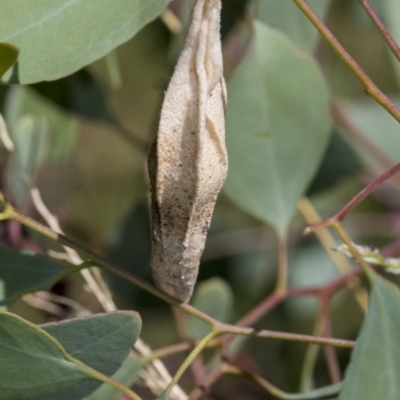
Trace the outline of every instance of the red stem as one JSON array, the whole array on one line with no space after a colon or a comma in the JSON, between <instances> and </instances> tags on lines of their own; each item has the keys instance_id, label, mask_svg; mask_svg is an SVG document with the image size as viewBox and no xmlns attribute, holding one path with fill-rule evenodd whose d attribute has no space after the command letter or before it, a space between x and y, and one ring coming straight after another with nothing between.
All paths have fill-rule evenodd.
<instances>
[{"instance_id":1,"label":"red stem","mask_svg":"<svg viewBox=\"0 0 400 400\"><path fill-rule=\"evenodd\" d=\"M375 25L382 35L392 51L396 58L400 61L400 48L395 41L391 35L387 28L383 23L372 6L368 0L358 0L363 7Z\"/></svg>"},{"instance_id":2,"label":"red stem","mask_svg":"<svg viewBox=\"0 0 400 400\"><path fill-rule=\"evenodd\" d=\"M340 210L332 216L328 218L313 224L306 228L305 233L308 233L319 228L325 227L331 225L335 221L342 221L345 217L351 211L377 188L394 175L400 171L400 162L377 178L377 179L362 190L355 196Z\"/></svg>"},{"instance_id":3,"label":"red stem","mask_svg":"<svg viewBox=\"0 0 400 400\"><path fill-rule=\"evenodd\" d=\"M338 360L336 351L333 347L329 346L325 346L323 348L329 372L331 379L333 383L337 383L341 381L341 372ZM322 320L322 334L327 337L330 337L332 334L329 309L330 294L322 292L320 298L320 316Z\"/></svg>"}]
</instances>

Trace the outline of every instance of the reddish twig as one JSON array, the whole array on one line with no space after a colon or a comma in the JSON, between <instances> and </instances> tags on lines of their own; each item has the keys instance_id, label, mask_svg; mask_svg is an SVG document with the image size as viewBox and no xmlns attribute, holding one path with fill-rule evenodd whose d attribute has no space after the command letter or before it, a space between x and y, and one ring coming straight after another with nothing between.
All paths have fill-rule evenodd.
<instances>
[{"instance_id":1,"label":"reddish twig","mask_svg":"<svg viewBox=\"0 0 400 400\"><path fill-rule=\"evenodd\" d=\"M393 161L386 156L367 136L356 127L339 105L333 101L330 105L330 112L333 119L339 126L367 152L381 165L384 170L390 169L393 165ZM400 183L400 179L396 179L397 183Z\"/></svg>"},{"instance_id":2,"label":"reddish twig","mask_svg":"<svg viewBox=\"0 0 400 400\"><path fill-rule=\"evenodd\" d=\"M355 196L340 210L332 216L328 218L322 220L307 227L305 231L306 234L310 233L315 230L323 227L330 226L336 221L341 222L345 217L351 211L377 188L394 175L400 171L400 162L377 178L377 179L362 190Z\"/></svg>"},{"instance_id":3,"label":"reddish twig","mask_svg":"<svg viewBox=\"0 0 400 400\"><path fill-rule=\"evenodd\" d=\"M326 361L331 379L333 383L337 383L341 381L341 373L336 351L333 347L325 346L324 351ZM322 324L322 334L328 337L332 334L330 316L329 310L330 296L322 292L320 298L320 316Z\"/></svg>"},{"instance_id":4,"label":"reddish twig","mask_svg":"<svg viewBox=\"0 0 400 400\"><path fill-rule=\"evenodd\" d=\"M400 61L400 47L399 47L387 28L383 23L372 6L368 0L359 0L359 2L365 10L373 22L384 38L391 50L393 54L394 54L398 61Z\"/></svg>"},{"instance_id":5,"label":"reddish twig","mask_svg":"<svg viewBox=\"0 0 400 400\"><path fill-rule=\"evenodd\" d=\"M214 383L224 374L225 370L226 367L224 363L218 367L216 368L204 378L200 384L190 393L188 400L196 400L203 396L204 394L212 385Z\"/></svg>"},{"instance_id":6,"label":"reddish twig","mask_svg":"<svg viewBox=\"0 0 400 400\"><path fill-rule=\"evenodd\" d=\"M396 120L400 122L400 109L380 90L359 65L340 43L324 23L309 5L306 0L293 0L300 9L311 22L338 55L346 64L363 85L366 93L372 97L388 111Z\"/></svg>"}]
</instances>

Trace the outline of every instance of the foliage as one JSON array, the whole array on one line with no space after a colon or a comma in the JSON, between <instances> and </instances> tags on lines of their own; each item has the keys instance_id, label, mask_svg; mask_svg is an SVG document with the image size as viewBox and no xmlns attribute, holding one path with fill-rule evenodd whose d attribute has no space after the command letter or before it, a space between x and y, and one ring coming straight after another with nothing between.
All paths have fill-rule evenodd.
<instances>
[{"instance_id":1,"label":"foliage","mask_svg":"<svg viewBox=\"0 0 400 400\"><path fill-rule=\"evenodd\" d=\"M193 298L187 305L153 287L149 273L151 231L148 214L148 183L146 157L158 125L163 97L186 37L194 0L135 0L105 1L5 0L0 5L0 174L0 400L87 400L220 398L225 399L399 399L400 384L396 374L400 367L398 310L400 305L398 222L400 180L398 176L400 59L400 7L397 0L223 0L221 29L228 102L225 127L230 169L214 213Z\"/></svg>"}]
</instances>

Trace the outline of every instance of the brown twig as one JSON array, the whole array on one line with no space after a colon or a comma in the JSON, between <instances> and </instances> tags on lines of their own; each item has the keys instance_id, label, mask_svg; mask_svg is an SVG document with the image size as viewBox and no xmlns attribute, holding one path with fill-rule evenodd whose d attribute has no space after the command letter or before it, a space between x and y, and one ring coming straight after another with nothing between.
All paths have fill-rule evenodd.
<instances>
[{"instance_id":1,"label":"brown twig","mask_svg":"<svg viewBox=\"0 0 400 400\"><path fill-rule=\"evenodd\" d=\"M323 227L332 226L335 221L341 222L346 216L350 212L377 188L394 175L400 171L400 162L377 178L377 179L362 190L355 196L340 210L332 216L310 225L305 229L304 233L307 234L312 232Z\"/></svg>"},{"instance_id":2,"label":"brown twig","mask_svg":"<svg viewBox=\"0 0 400 400\"><path fill-rule=\"evenodd\" d=\"M309 5L306 0L293 0L295 3L321 34L324 39L328 42L333 49L346 64L363 85L365 90L366 94L372 97L388 111L396 120L400 122L400 110L374 83L353 58L345 49L315 12Z\"/></svg>"},{"instance_id":3,"label":"brown twig","mask_svg":"<svg viewBox=\"0 0 400 400\"><path fill-rule=\"evenodd\" d=\"M3 213L0 214L0 220L12 219L52 240L75 249L88 261L136 285L171 305L175 306L211 325L217 334L221 334L228 333L238 335L294 341L298 342L313 343L343 347L352 347L354 342L346 340L316 337L298 334L266 330L260 330L232 325L221 322L197 309L170 296L162 292L156 287L131 273L123 270L107 261L78 242L64 235L57 233L46 226L21 213L12 206L0 192L0 201L4 206Z\"/></svg>"},{"instance_id":4,"label":"brown twig","mask_svg":"<svg viewBox=\"0 0 400 400\"><path fill-rule=\"evenodd\" d=\"M333 347L325 346L324 351L326 361L331 379L332 383L337 383L341 381L341 372L338 360L336 351ZM322 325L322 334L328 337L332 334L331 324L330 317L329 309L330 299L332 297L322 291L320 298L320 314Z\"/></svg>"},{"instance_id":5,"label":"brown twig","mask_svg":"<svg viewBox=\"0 0 400 400\"><path fill-rule=\"evenodd\" d=\"M359 2L365 10L385 40L398 61L400 61L400 47L399 47L387 28L381 20L372 6L368 0L359 0Z\"/></svg>"},{"instance_id":6,"label":"brown twig","mask_svg":"<svg viewBox=\"0 0 400 400\"><path fill-rule=\"evenodd\" d=\"M393 161L387 157L385 153L384 153L351 121L344 110L336 102L332 101L330 104L330 113L333 119L336 123L339 126L353 139L358 143L356 144L361 147L375 159L381 166L385 170L387 170L393 166ZM400 179L395 180L400 184Z\"/></svg>"}]
</instances>

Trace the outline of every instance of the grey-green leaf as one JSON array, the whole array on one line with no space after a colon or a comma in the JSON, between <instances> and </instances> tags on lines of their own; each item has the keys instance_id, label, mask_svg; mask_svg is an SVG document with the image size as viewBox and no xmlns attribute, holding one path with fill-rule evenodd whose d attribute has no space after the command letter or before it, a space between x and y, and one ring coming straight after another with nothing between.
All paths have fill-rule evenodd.
<instances>
[{"instance_id":1,"label":"grey-green leaf","mask_svg":"<svg viewBox=\"0 0 400 400\"><path fill-rule=\"evenodd\" d=\"M146 365L147 361L145 358L128 357L125 361L122 366L112 377L115 380L119 382L128 387L130 387L137 379L142 368ZM118 400L122 397L120 391L109 385L104 384L89 396L84 399L86 400Z\"/></svg>"},{"instance_id":2,"label":"grey-green leaf","mask_svg":"<svg viewBox=\"0 0 400 400\"><path fill-rule=\"evenodd\" d=\"M260 23L255 23L255 36L252 48L228 87L227 142L230 166L224 192L238 205L254 216L269 224L283 236L295 212L298 201L305 191L320 163L329 139L330 123L328 107L328 92L319 69L313 60L292 46L284 36Z\"/></svg>"},{"instance_id":3,"label":"grey-green leaf","mask_svg":"<svg viewBox=\"0 0 400 400\"><path fill-rule=\"evenodd\" d=\"M41 329L17 316L7 313L0 313L0 393L0 400L31 400L54 394L90 379L78 365L67 358L64 351L57 341Z\"/></svg>"},{"instance_id":4,"label":"grey-green leaf","mask_svg":"<svg viewBox=\"0 0 400 400\"><path fill-rule=\"evenodd\" d=\"M58 323L43 325L42 328L59 341L69 355L98 371L108 376L113 374L120 368L140 334L141 326L141 319L137 313L126 311L118 311L113 313L93 315L89 317L69 320ZM82 383L57 394L57 396L46 397L40 400L75 400L89 395L101 386L101 382L90 380ZM120 392L108 385L104 385L108 392L111 391L121 396ZM131 375L138 374L139 371L133 370Z\"/></svg>"},{"instance_id":5,"label":"grey-green leaf","mask_svg":"<svg viewBox=\"0 0 400 400\"><path fill-rule=\"evenodd\" d=\"M400 156L397 149L400 145L399 124L385 109L374 100L369 98L344 100L339 103L342 110L350 120L362 133L370 143L386 156L390 162L396 163L400 161ZM382 166L363 146L358 145L357 140L349 139L349 135L345 134L344 136L360 157L365 164L375 169L383 171ZM400 104L400 98L397 96L393 96L392 100L398 107Z\"/></svg>"},{"instance_id":6,"label":"grey-green leaf","mask_svg":"<svg viewBox=\"0 0 400 400\"><path fill-rule=\"evenodd\" d=\"M117 46L128 40L144 26L159 15L166 7L170 0L118 0L117 5L115 0L72 0L68 1L50 0L3 0L0 4L0 41L6 41L20 48L20 57L12 69L3 76L3 83L26 84L46 80L54 80L70 74L105 55Z\"/></svg>"},{"instance_id":7,"label":"grey-green leaf","mask_svg":"<svg viewBox=\"0 0 400 400\"><path fill-rule=\"evenodd\" d=\"M8 183L12 190L13 196L17 205L23 203L31 186L35 186L35 181L39 167L47 156L49 145L49 129L46 121L43 117L27 114L20 117L17 122L12 136L15 144L15 152L13 152L7 176Z\"/></svg>"},{"instance_id":8,"label":"grey-green leaf","mask_svg":"<svg viewBox=\"0 0 400 400\"><path fill-rule=\"evenodd\" d=\"M4 115L12 140L16 140L18 122L22 116L28 114L45 120L48 127L49 144L48 153L48 157L49 161L59 164L65 163L69 156L73 148L77 134L77 118L73 115L66 112L54 103L45 98L35 91L26 86L13 86L7 91L4 109Z\"/></svg>"},{"instance_id":9,"label":"grey-green leaf","mask_svg":"<svg viewBox=\"0 0 400 400\"><path fill-rule=\"evenodd\" d=\"M231 315L234 299L232 290L225 280L219 278L213 278L200 283L196 288L192 302L193 306L218 320L226 322ZM188 328L192 338L198 340L202 338L210 332L210 325L190 315L188 317Z\"/></svg>"},{"instance_id":10,"label":"grey-green leaf","mask_svg":"<svg viewBox=\"0 0 400 400\"><path fill-rule=\"evenodd\" d=\"M19 54L19 50L17 47L7 43L0 43L0 77L2 77L7 70L15 63L17 59Z\"/></svg>"},{"instance_id":11,"label":"grey-green leaf","mask_svg":"<svg viewBox=\"0 0 400 400\"><path fill-rule=\"evenodd\" d=\"M19 297L28 292L50 289L57 281L76 271L80 267L62 268L36 253L3 247L0 247L0 309L9 306Z\"/></svg>"},{"instance_id":12,"label":"grey-green leaf","mask_svg":"<svg viewBox=\"0 0 400 400\"><path fill-rule=\"evenodd\" d=\"M320 35L316 29L293 1L271 0L261 0L258 4L258 9L257 18L272 27L278 29L284 33L301 49L310 53L314 50ZM320 17L324 17L329 6L331 0L310 0L309 4Z\"/></svg>"},{"instance_id":13,"label":"grey-green leaf","mask_svg":"<svg viewBox=\"0 0 400 400\"><path fill-rule=\"evenodd\" d=\"M353 351L349 367L346 372L342 391L339 400L358 400L375 399L396 400L400 398L400 381L397 376L400 369L400 322L399 314L400 306L400 291L395 285L381 277L371 270L368 274L371 287L369 309L361 330L356 346Z\"/></svg>"}]
</instances>

